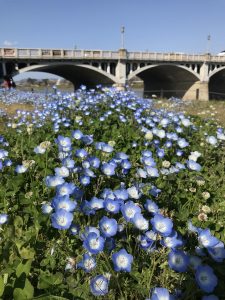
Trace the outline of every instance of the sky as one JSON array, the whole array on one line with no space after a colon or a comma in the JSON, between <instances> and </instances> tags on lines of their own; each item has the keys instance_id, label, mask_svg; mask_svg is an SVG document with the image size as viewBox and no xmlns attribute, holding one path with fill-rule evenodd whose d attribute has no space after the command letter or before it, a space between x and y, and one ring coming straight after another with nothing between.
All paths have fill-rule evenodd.
<instances>
[{"instance_id":1,"label":"sky","mask_svg":"<svg viewBox=\"0 0 225 300\"><path fill-rule=\"evenodd\" d=\"M121 27L125 26L124 39L124 47L129 51L172 52L179 52L193 54L209 52L215 54L225 49L225 0L118 0L37 0L0 0L0 47L74 49L109 50L118 50L121 46Z\"/></svg>"}]
</instances>

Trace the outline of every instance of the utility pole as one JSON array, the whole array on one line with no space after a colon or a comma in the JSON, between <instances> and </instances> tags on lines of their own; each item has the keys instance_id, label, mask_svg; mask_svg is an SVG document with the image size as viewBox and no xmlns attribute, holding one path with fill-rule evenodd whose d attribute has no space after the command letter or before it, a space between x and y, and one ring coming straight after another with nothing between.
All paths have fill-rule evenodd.
<instances>
[{"instance_id":1,"label":"utility pole","mask_svg":"<svg viewBox=\"0 0 225 300\"><path fill-rule=\"evenodd\" d=\"M211 36L210 33L207 37L207 52L209 55L210 51L210 44L211 40Z\"/></svg>"},{"instance_id":2,"label":"utility pole","mask_svg":"<svg viewBox=\"0 0 225 300\"><path fill-rule=\"evenodd\" d=\"M124 49L124 38L125 28L123 25L121 28L121 49Z\"/></svg>"}]
</instances>

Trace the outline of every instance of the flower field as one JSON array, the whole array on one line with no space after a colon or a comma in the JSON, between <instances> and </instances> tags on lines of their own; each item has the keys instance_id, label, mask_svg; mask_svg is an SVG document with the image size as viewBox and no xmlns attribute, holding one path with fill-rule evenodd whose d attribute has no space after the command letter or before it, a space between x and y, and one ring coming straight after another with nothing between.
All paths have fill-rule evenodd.
<instances>
[{"instance_id":1,"label":"flower field","mask_svg":"<svg viewBox=\"0 0 225 300\"><path fill-rule=\"evenodd\" d=\"M3 105L0 109L0 242L0 298L17 300L30 299L50 300L89 299L144 299L159 300L182 299L210 300L225 299L225 263L225 230L225 131L213 120L204 120L180 112L154 106L154 101L139 98L131 91L122 92L97 86L95 90L88 90L82 85L75 93L65 94L58 93L45 95L19 92L0 93ZM10 113L2 108L15 103L17 110ZM27 110L20 109L21 104L27 104Z\"/></svg>"}]
</instances>

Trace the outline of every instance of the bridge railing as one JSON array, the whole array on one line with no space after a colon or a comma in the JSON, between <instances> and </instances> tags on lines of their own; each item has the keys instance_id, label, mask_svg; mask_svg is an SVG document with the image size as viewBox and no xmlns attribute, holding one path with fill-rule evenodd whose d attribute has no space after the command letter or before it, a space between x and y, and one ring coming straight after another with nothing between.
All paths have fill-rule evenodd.
<instances>
[{"instance_id":1,"label":"bridge railing","mask_svg":"<svg viewBox=\"0 0 225 300\"><path fill-rule=\"evenodd\" d=\"M70 59L119 59L119 55L117 51L113 51L93 50L75 50L53 49L41 49L11 48L0 48L0 57L7 58L25 58L30 59L28 58L55 59L61 58Z\"/></svg>"},{"instance_id":2,"label":"bridge railing","mask_svg":"<svg viewBox=\"0 0 225 300\"><path fill-rule=\"evenodd\" d=\"M117 60L120 58L120 51L91 50L83 50L73 49L75 50L67 49L39 49L17 48L0 48L0 57L8 59L12 58L37 59L57 59L61 58L66 59L103 59L110 60L108 59ZM129 60L152 61L161 61L194 62L205 62L225 63L225 56L221 56L208 54L187 54L174 52L168 53L146 52L126 52L125 57Z\"/></svg>"}]
</instances>

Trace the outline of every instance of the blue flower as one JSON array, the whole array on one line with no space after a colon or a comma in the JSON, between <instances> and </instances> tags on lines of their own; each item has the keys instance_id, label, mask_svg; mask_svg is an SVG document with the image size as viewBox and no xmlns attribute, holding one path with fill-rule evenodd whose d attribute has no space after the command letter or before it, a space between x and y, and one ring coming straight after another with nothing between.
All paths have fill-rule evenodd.
<instances>
[{"instance_id":1,"label":"blue flower","mask_svg":"<svg viewBox=\"0 0 225 300\"><path fill-rule=\"evenodd\" d=\"M152 290L151 297L149 300L174 300L174 298L169 292L166 288L155 288Z\"/></svg>"},{"instance_id":2,"label":"blue flower","mask_svg":"<svg viewBox=\"0 0 225 300\"><path fill-rule=\"evenodd\" d=\"M114 214L119 212L120 208L120 202L118 200L114 200L109 198L104 201L104 206L105 210L109 212L114 213Z\"/></svg>"},{"instance_id":3,"label":"blue flower","mask_svg":"<svg viewBox=\"0 0 225 300\"><path fill-rule=\"evenodd\" d=\"M129 201L127 202L121 206L121 211L123 216L126 220L127 221L132 221L132 218L133 220L135 214L137 213L141 213L141 208L132 201Z\"/></svg>"},{"instance_id":4,"label":"blue flower","mask_svg":"<svg viewBox=\"0 0 225 300\"><path fill-rule=\"evenodd\" d=\"M73 193L76 188L76 186L72 183L66 183L66 182L62 184L57 186L56 191L57 191L57 195L62 196L69 195L73 194Z\"/></svg>"},{"instance_id":5,"label":"blue flower","mask_svg":"<svg viewBox=\"0 0 225 300\"><path fill-rule=\"evenodd\" d=\"M76 201L71 201L68 195L64 195L66 196L58 196L54 197L52 202L51 205L55 210L63 209L69 212L70 212L74 211L77 205Z\"/></svg>"},{"instance_id":6,"label":"blue flower","mask_svg":"<svg viewBox=\"0 0 225 300\"><path fill-rule=\"evenodd\" d=\"M77 264L78 269L79 268L82 268L86 273L87 271L87 273L92 271L96 266L96 261L94 257L89 255L90 254L85 253L83 256L82 261Z\"/></svg>"},{"instance_id":7,"label":"blue flower","mask_svg":"<svg viewBox=\"0 0 225 300\"><path fill-rule=\"evenodd\" d=\"M121 250L113 254L112 255L112 259L114 266L114 270L117 271L121 271L130 272L131 270L131 265L133 261L133 256L127 253L128 252L124 249L121 249Z\"/></svg>"},{"instance_id":8,"label":"blue flower","mask_svg":"<svg viewBox=\"0 0 225 300\"><path fill-rule=\"evenodd\" d=\"M109 279L102 275L98 275L91 279L90 285L91 293L95 296L103 296L107 294L108 292Z\"/></svg>"},{"instance_id":9,"label":"blue flower","mask_svg":"<svg viewBox=\"0 0 225 300\"><path fill-rule=\"evenodd\" d=\"M69 171L67 167L63 166L59 168L55 168L54 171L55 169L55 175L57 176L64 177L62 178L67 177L69 176Z\"/></svg>"},{"instance_id":10,"label":"blue flower","mask_svg":"<svg viewBox=\"0 0 225 300\"><path fill-rule=\"evenodd\" d=\"M223 262L223 261L225 258L225 253L224 244L220 241L219 243L212 247L208 247L207 250L211 257L212 257L214 261L219 262Z\"/></svg>"},{"instance_id":11,"label":"blue flower","mask_svg":"<svg viewBox=\"0 0 225 300\"><path fill-rule=\"evenodd\" d=\"M17 165L15 170L17 174L18 172L18 174L25 173L27 171L27 167L26 167L23 165Z\"/></svg>"},{"instance_id":12,"label":"blue flower","mask_svg":"<svg viewBox=\"0 0 225 300\"><path fill-rule=\"evenodd\" d=\"M8 220L8 215L4 213L2 214L0 214L0 225L1 225L5 224Z\"/></svg>"},{"instance_id":13,"label":"blue flower","mask_svg":"<svg viewBox=\"0 0 225 300\"><path fill-rule=\"evenodd\" d=\"M83 134L80 130L76 130L72 132L72 138L75 138L73 139L80 140L83 136Z\"/></svg>"},{"instance_id":14,"label":"blue flower","mask_svg":"<svg viewBox=\"0 0 225 300\"><path fill-rule=\"evenodd\" d=\"M163 236L169 236L171 234L173 226L172 220L168 218L164 217L163 216L159 214L155 214L155 215L150 221L153 227L153 231L154 229L155 231Z\"/></svg>"},{"instance_id":15,"label":"blue flower","mask_svg":"<svg viewBox=\"0 0 225 300\"><path fill-rule=\"evenodd\" d=\"M201 232L199 234L198 239L200 246L202 246L206 248L210 247L214 247L215 245L219 243L219 241L216 237L212 236L209 229L203 229L205 230L201 230Z\"/></svg>"},{"instance_id":16,"label":"blue flower","mask_svg":"<svg viewBox=\"0 0 225 300\"><path fill-rule=\"evenodd\" d=\"M171 269L172 269L178 272L184 272L187 270L189 262L188 256L182 251L180 250L171 250L168 256L168 263Z\"/></svg>"},{"instance_id":17,"label":"blue flower","mask_svg":"<svg viewBox=\"0 0 225 300\"><path fill-rule=\"evenodd\" d=\"M102 167L101 168L102 171L105 175L110 176L115 175L115 170L116 166L114 164L108 163L103 163Z\"/></svg>"},{"instance_id":18,"label":"blue flower","mask_svg":"<svg viewBox=\"0 0 225 300\"><path fill-rule=\"evenodd\" d=\"M54 227L54 228L62 230L67 229L69 228L72 222L73 218L73 214L63 209L60 209L51 215L52 226Z\"/></svg>"},{"instance_id":19,"label":"blue flower","mask_svg":"<svg viewBox=\"0 0 225 300\"><path fill-rule=\"evenodd\" d=\"M55 187L59 185L62 185L65 181L62 177L58 176L47 176L45 179L46 185L49 187Z\"/></svg>"},{"instance_id":20,"label":"blue flower","mask_svg":"<svg viewBox=\"0 0 225 300\"><path fill-rule=\"evenodd\" d=\"M83 243L83 247L92 254L97 254L102 251L103 251L104 247L104 238L100 236L93 232L89 233L86 239L85 239Z\"/></svg>"},{"instance_id":21,"label":"blue flower","mask_svg":"<svg viewBox=\"0 0 225 300\"><path fill-rule=\"evenodd\" d=\"M42 206L42 210L43 214L50 214L52 212L53 208L50 203L44 203Z\"/></svg>"},{"instance_id":22,"label":"blue flower","mask_svg":"<svg viewBox=\"0 0 225 300\"><path fill-rule=\"evenodd\" d=\"M187 160L187 167L191 170L196 171L200 171L201 169L201 165L196 162L192 160Z\"/></svg>"},{"instance_id":23,"label":"blue flower","mask_svg":"<svg viewBox=\"0 0 225 300\"><path fill-rule=\"evenodd\" d=\"M145 219L141 213L135 213L134 218L133 216L132 222L135 226L138 229L143 231L147 231L149 227L149 224L148 220Z\"/></svg>"},{"instance_id":24,"label":"blue flower","mask_svg":"<svg viewBox=\"0 0 225 300\"><path fill-rule=\"evenodd\" d=\"M147 199L145 204L144 205L145 209L149 212L154 214L159 212L159 209L157 204L153 201L149 199Z\"/></svg>"},{"instance_id":25,"label":"blue flower","mask_svg":"<svg viewBox=\"0 0 225 300\"><path fill-rule=\"evenodd\" d=\"M211 293L215 288L217 286L218 280L214 273L212 268L211 267L206 265L205 266L201 266L201 264L197 269L195 274L195 278L197 283L201 290L205 291L203 292Z\"/></svg>"},{"instance_id":26,"label":"blue flower","mask_svg":"<svg viewBox=\"0 0 225 300\"><path fill-rule=\"evenodd\" d=\"M113 218L111 219L105 216L99 221L99 227L101 232L104 237L111 237L115 235L116 235L118 226L117 225L117 221L114 219Z\"/></svg>"}]
</instances>

